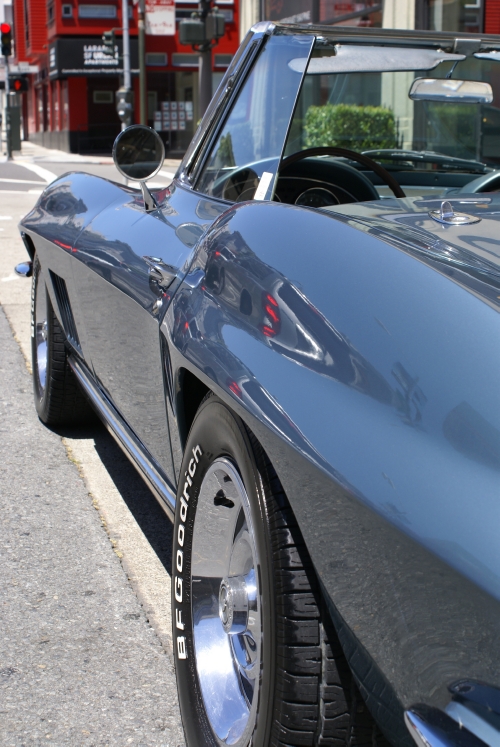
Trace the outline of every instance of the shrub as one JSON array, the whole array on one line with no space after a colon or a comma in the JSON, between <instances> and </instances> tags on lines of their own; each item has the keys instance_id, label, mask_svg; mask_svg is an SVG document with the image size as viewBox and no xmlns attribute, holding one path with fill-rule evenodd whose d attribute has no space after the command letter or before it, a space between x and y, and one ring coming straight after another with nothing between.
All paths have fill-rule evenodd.
<instances>
[{"instance_id":1,"label":"shrub","mask_svg":"<svg viewBox=\"0 0 500 747\"><path fill-rule=\"evenodd\" d=\"M367 150L398 147L397 126L393 112L389 109L381 106L362 106L347 104L327 104L323 106L310 106L307 111L305 121L305 147L315 147L328 146L348 148L359 152Z\"/></svg>"}]
</instances>

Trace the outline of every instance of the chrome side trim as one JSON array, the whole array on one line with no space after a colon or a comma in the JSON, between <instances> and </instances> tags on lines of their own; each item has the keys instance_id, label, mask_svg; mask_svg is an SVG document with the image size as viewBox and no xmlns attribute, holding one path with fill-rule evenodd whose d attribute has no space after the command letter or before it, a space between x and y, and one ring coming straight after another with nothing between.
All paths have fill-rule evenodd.
<instances>
[{"instance_id":1,"label":"chrome side trim","mask_svg":"<svg viewBox=\"0 0 500 747\"><path fill-rule=\"evenodd\" d=\"M161 469L152 459L143 445L121 417L114 407L104 394L100 391L82 363L75 357L71 355L68 360L71 367L80 384L100 417L121 448L131 460L138 471L153 492L170 519L174 521L176 499L175 491Z\"/></svg>"},{"instance_id":2,"label":"chrome side trim","mask_svg":"<svg viewBox=\"0 0 500 747\"><path fill-rule=\"evenodd\" d=\"M473 710L473 704L459 702L452 700L446 707L446 713L458 723L467 729L488 745L500 745L500 732L494 725L489 723L478 713Z\"/></svg>"},{"instance_id":3,"label":"chrome side trim","mask_svg":"<svg viewBox=\"0 0 500 747\"><path fill-rule=\"evenodd\" d=\"M437 708L419 704L405 711L404 716L405 723L415 743L420 747L488 747L484 742L450 717L449 715Z\"/></svg>"}]
</instances>

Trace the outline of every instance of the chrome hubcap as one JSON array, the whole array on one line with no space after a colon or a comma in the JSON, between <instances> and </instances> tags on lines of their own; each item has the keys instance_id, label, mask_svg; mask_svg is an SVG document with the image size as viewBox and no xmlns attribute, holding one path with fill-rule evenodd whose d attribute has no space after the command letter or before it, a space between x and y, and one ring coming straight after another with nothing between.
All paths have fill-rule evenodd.
<instances>
[{"instance_id":1,"label":"chrome hubcap","mask_svg":"<svg viewBox=\"0 0 500 747\"><path fill-rule=\"evenodd\" d=\"M219 744L247 747L255 727L260 683L262 636L260 595L258 585L258 559L254 538L248 497L238 472L228 459L221 458L214 462L205 476L200 489L193 534L192 569L192 604L196 666L207 715Z\"/></svg>"},{"instance_id":2,"label":"chrome hubcap","mask_svg":"<svg viewBox=\"0 0 500 747\"><path fill-rule=\"evenodd\" d=\"M38 384L42 394L46 385L47 355L48 323L47 302L47 292L41 271L39 271L37 278L35 313L35 322L34 327Z\"/></svg>"}]
</instances>

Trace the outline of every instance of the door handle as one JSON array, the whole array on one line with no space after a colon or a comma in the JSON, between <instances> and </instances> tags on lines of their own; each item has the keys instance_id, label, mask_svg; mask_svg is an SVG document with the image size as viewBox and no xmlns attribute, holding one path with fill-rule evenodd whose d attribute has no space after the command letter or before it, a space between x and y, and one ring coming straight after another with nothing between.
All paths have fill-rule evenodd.
<instances>
[{"instance_id":1,"label":"door handle","mask_svg":"<svg viewBox=\"0 0 500 747\"><path fill-rule=\"evenodd\" d=\"M150 283L154 284L158 288L163 291L167 289L172 283L176 277L177 273L177 268L165 263L159 258L148 256L143 256L143 259L148 266Z\"/></svg>"}]
</instances>

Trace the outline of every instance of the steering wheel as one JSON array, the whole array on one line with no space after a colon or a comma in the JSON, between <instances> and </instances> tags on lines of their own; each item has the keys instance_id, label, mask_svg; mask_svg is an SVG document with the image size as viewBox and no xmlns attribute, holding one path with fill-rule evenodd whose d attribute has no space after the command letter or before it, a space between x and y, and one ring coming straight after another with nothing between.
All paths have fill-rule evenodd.
<instances>
[{"instance_id":1,"label":"steering wheel","mask_svg":"<svg viewBox=\"0 0 500 747\"><path fill-rule=\"evenodd\" d=\"M379 176L391 190L397 198L402 198L407 197L397 181L385 168L369 157L348 149L337 147L324 146L306 149L291 155L282 160L279 167L279 171L296 162L306 158L321 155L329 155L346 158L357 162L365 166Z\"/></svg>"}]
</instances>

